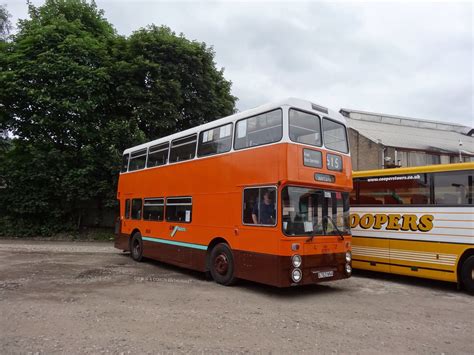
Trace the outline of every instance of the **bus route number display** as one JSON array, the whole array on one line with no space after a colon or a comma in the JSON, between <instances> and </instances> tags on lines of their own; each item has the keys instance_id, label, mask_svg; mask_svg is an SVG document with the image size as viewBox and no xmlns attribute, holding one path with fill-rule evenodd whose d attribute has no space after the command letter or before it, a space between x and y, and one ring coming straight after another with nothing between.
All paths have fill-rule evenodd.
<instances>
[{"instance_id":1,"label":"bus route number display","mask_svg":"<svg viewBox=\"0 0 474 355\"><path fill-rule=\"evenodd\" d=\"M304 149L303 152L303 162L305 166L317 168L322 168L322 154L321 152L308 149Z\"/></svg>"},{"instance_id":2,"label":"bus route number display","mask_svg":"<svg viewBox=\"0 0 474 355\"><path fill-rule=\"evenodd\" d=\"M338 155L328 153L326 156L326 161L327 169L329 170L338 171L342 171L343 164L342 163L342 157Z\"/></svg>"}]
</instances>

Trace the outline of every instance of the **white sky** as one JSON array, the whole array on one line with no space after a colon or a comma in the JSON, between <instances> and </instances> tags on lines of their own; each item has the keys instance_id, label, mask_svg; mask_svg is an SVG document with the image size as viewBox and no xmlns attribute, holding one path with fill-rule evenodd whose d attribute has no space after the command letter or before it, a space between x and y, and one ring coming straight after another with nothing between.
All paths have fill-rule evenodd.
<instances>
[{"instance_id":1,"label":"white sky","mask_svg":"<svg viewBox=\"0 0 474 355\"><path fill-rule=\"evenodd\" d=\"M460 123L474 127L473 88L474 6L472 2L382 2L284 2L186 1L96 0L97 6L105 11L105 16L121 34L126 35L149 24L166 25L177 33L183 33L187 38L205 42L215 48L217 66L225 68L224 76L233 82L232 93L239 98L236 106L241 110L286 97L304 98L336 110L348 108ZM0 0L5 3L14 23L19 18L27 18L26 0ZM37 6L44 1L32 1Z\"/></svg>"}]
</instances>

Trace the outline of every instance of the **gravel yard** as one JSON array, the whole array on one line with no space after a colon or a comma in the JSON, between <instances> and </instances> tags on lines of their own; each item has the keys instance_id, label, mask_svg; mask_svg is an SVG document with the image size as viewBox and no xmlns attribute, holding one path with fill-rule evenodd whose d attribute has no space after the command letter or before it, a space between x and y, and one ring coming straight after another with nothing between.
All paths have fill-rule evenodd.
<instances>
[{"instance_id":1,"label":"gravel yard","mask_svg":"<svg viewBox=\"0 0 474 355\"><path fill-rule=\"evenodd\" d=\"M79 353L234 352L315 353L453 353L473 353L474 298L457 290L454 284L386 275L358 272L351 279L302 288L278 289L243 281L232 287L224 287L206 280L202 274L151 261L136 263L127 255L113 248L112 243L44 242L2 240L0 244L0 353Z\"/></svg>"}]
</instances>

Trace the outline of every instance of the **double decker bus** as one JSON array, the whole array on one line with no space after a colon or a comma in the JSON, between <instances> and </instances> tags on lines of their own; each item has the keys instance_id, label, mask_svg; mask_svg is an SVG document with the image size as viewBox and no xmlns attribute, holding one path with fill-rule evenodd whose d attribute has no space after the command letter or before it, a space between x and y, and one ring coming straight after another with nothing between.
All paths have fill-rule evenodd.
<instances>
[{"instance_id":1,"label":"double decker bus","mask_svg":"<svg viewBox=\"0 0 474 355\"><path fill-rule=\"evenodd\" d=\"M117 197L120 203L120 223L115 243L116 248L130 252L133 259L139 261L145 257L209 273L218 284L229 285L239 278L280 287L286 287L347 278L351 275L351 240L349 224L349 193L352 189L351 165L345 120L339 113L307 101L296 99L288 99L281 102L268 104L207 123L124 151L122 171L119 177Z\"/></svg>"},{"instance_id":2,"label":"double decker bus","mask_svg":"<svg viewBox=\"0 0 474 355\"><path fill-rule=\"evenodd\" d=\"M455 282L462 285L470 292L474 292L474 190L473 185L474 163L453 164L354 172L354 190L351 195L351 224L353 236L353 267L357 268Z\"/></svg>"}]
</instances>

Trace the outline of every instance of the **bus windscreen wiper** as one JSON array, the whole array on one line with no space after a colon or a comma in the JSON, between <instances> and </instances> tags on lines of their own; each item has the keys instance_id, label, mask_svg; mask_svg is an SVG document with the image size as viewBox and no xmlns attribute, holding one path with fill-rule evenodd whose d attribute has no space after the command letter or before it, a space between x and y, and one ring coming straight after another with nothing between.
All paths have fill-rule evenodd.
<instances>
[{"instance_id":1,"label":"bus windscreen wiper","mask_svg":"<svg viewBox=\"0 0 474 355\"><path fill-rule=\"evenodd\" d=\"M330 220L334 227L337 232L338 233L341 240L344 240L344 238L343 234L339 229L334 220L328 215L329 216L324 216L323 219L325 219Z\"/></svg>"},{"instance_id":2,"label":"bus windscreen wiper","mask_svg":"<svg viewBox=\"0 0 474 355\"><path fill-rule=\"evenodd\" d=\"M322 222L324 222L324 220L330 220L333 225L336 231L339 235L340 240L344 240L344 236L343 234L338 227L333 219L329 216L323 216L322 218ZM315 230L316 222L315 224L314 222L313 227L310 237L305 241L308 242L312 241L315 236L316 232ZM324 235L326 235L326 229L324 229Z\"/></svg>"},{"instance_id":3,"label":"bus windscreen wiper","mask_svg":"<svg viewBox=\"0 0 474 355\"><path fill-rule=\"evenodd\" d=\"M317 226L317 222L312 224L312 231L309 238L305 241L308 242L312 241L316 233L316 231L315 227Z\"/></svg>"}]
</instances>

